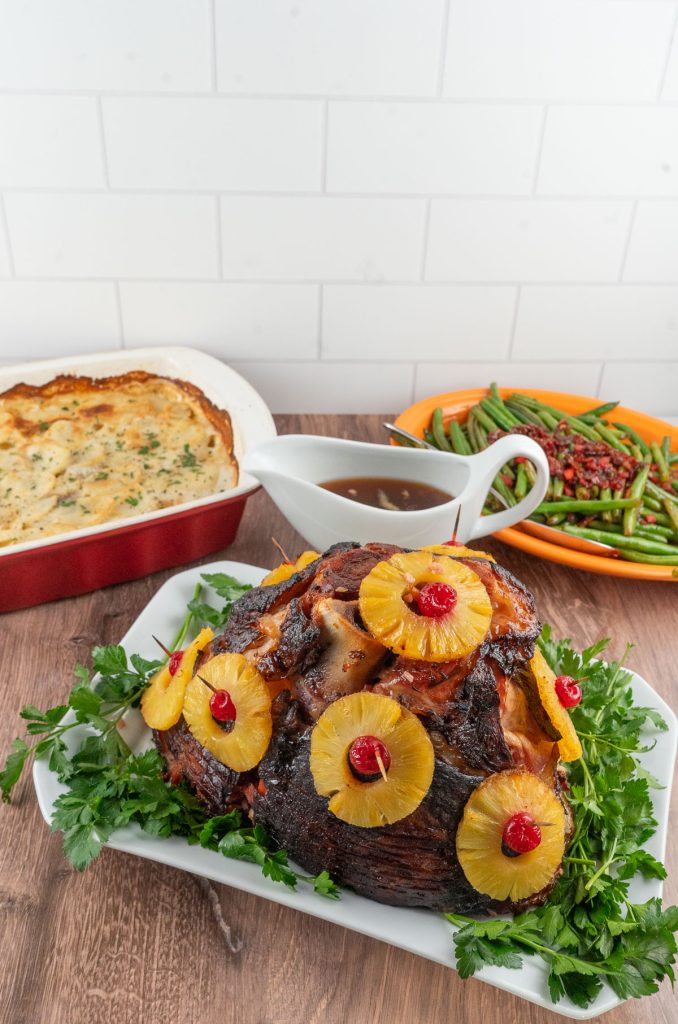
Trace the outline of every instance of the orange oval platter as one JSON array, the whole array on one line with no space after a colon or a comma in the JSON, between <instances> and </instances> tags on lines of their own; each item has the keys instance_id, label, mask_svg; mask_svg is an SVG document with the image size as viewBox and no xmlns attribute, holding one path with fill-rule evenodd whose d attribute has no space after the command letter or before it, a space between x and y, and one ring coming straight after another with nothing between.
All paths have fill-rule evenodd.
<instances>
[{"instance_id":1,"label":"orange oval platter","mask_svg":"<svg viewBox=\"0 0 678 1024\"><path fill-rule=\"evenodd\" d=\"M523 532L514 527L499 531L494 535L501 541L535 556L586 571L639 580L678 581L671 567L629 562L617 558L601 557L552 544ZM395 421L395 425L419 437L423 437L424 429L429 426L433 411L440 406L446 424L453 419L463 422L470 407L489 394L489 389L477 388L440 394L424 399L406 409ZM614 418L626 423L647 442L654 441L661 442L663 436L671 436L672 445L678 445L678 428L658 419L619 405L613 412ZM526 394L571 414L578 414L601 404L602 399L544 390L513 388L498 388L503 399L513 393Z\"/></svg>"}]
</instances>

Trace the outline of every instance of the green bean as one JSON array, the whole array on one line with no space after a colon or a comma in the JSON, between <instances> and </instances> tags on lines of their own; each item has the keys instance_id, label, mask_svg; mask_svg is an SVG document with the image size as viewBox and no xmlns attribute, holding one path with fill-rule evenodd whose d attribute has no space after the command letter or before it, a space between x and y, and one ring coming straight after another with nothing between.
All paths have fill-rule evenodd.
<instances>
[{"instance_id":1,"label":"green bean","mask_svg":"<svg viewBox=\"0 0 678 1024\"><path fill-rule=\"evenodd\" d=\"M563 523L566 519L566 514L563 512L561 512L556 514L550 515L546 517L546 521L547 525L554 527L558 526Z\"/></svg>"},{"instance_id":2,"label":"green bean","mask_svg":"<svg viewBox=\"0 0 678 1024\"><path fill-rule=\"evenodd\" d=\"M528 481L524 463L520 463L517 470L516 479L514 489L514 494L517 500L521 500L527 495Z\"/></svg>"},{"instance_id":3,"label":"green bean","mask_svg":"<svg viewBox=\"0 0 678 1024\"><path fill-rule=\"evenodd\" d=\"M423 435L423 439L429 444L433 445L434 447L438 447L436 440L430 430L424 429Z\"/></svg>"},{"instance_id":4,"label":"green bean","mask_svg":"<svg viewBox=\"0 0 678 1024\"><path fill-rule=\"evenodd\" d=\"M631 550L650 554L678 556L678 547L644 538L629 537L611 532L578 527L567 523L562 526L564 531L570 534L625 550Z\"/></svg>"},{"instance_id":5,"label":"green bean","mask_svg":"<svg viewBox=\"0 0 678 1024\"><path fill-rule=\"evenodd\" d=\"M666 482L669 478L669 469L662 450L658 444L653 440L650 445L651 454L654 462L657 465L660 479L662 482Z\"/></svg>"},{"instance_id":6,"label":"green bean","mask_svg":"<svg viewBox=\"0 0 678 1024\"><path fill-rule=\"evenodd\" d=\"M672 495L649 480L648 481L646 491L651 497L655 498L662 503L667 499L677 504L678 504L678 497Z\"/></svg>"},{"instance_id":7,"label":"green bean","mask_svg":"<svg viewBox=\"0 0 678 1024\"><path fill-rule=\"evenodd\" d=\"M594 429L579 419L568 414L563 411L540 402L537 400L525 395L512 396L510 397L520 399L522 404L536 412L540 415L548 414L551 418L556 418L555 427L560 421L565 420L575 431L590 440L597 440L599 439Z\"/></svg>"},{"instance_id":8,"label":"green bean","mask_svg":"<svg viewBox=\"0 0 678 1024\"><path fill-rule=\"evenodd\" d=\"M678 531L678 508L670 499L666 499L663 503L665 512L669 517L674 528Z\"/></svg>"},{"instance_id":9,"label":"green bean","mask_svg":"<svg viewBox=\"0 0 678 1024\"><path fill-rule=\"evenodd\" d=\"M629 494L629 498L641 499L644 492L649 473L649 465L643 464L642 468L639 470L634 479ZM638 506L625 510L622 518L623 526L623 531L626 536L632 536L638 526L639 512Z\"/></svg>"},{"instance_id":10,"label":"green bean","mask_svg":"<svg viewBox=\"0 0 678 1024\"><path fill-rule=\"evenodd\" d=\"M640 498L622 498L610 501L594 500L579 500L567 498L559 501L545 502L539 505L535 511L545 514L563 512L572 512L593 513L610 509L625 509L636 508L640 506Z\"/></svg>"},{"instance_id":11,"label":"green bean","mask_svg":"<svg viewBox=\"0 0 678 1024\"><path fill-rule=\"evenodd\" d=\"M578 413L578 418L583 420L588 423L590 417L595 419L601 417L614 410L618 406L619 402L610 402L596 407L583 413Z\"/></svg>"},{"instance_id":12,"label":"green bean","mask_svg":"<svg viewBox=\"0 0 678 1024\"><path fill-rule=\"evenodd\" d=\"M478 422L486 431L491 432L497 429L497 423L485 412L480 403L473 407L473 412Z\"/></svg>"},{"instance_id":13,"label":"green bean","mask_svg":"<svg viewBox=\"0 0 678 1024\"><path fill-rule=\"evenodd\" d=\"M670 436L664 436L662 440L661 448L664 459L668 468L670 457L670 452L671 440Z\"/></svg>"},{"instance_id":14,"label":"green bean","mask_svg":"<svg viewBox=\"0 0 678 1024\"><path fill-rule=\"evenodd\" d=\"M485 398L480 401L481 408L503 429L510 432L514 426L518 425L517 419L507 410L503 406L497 405L491 398Z\"/></svg>"},{"instance_id":15,"label":"green bean","mask_svg":"<svg viewBox=\"0 0 678 1024\"><path fill-rule=\"evenodd\" d=\"M661 501L648 494L646 489L646 492L643 497L643 505L649 509L653 511L661 511L662 508Z\"/></svg>"},{"instance_id":16,"label":"green bean","mask_svg":"<svg viewBox=\"0 0 678 1024\"><path fill-rule=\"evenodd\" d=\"M515 506L516 502L513 492L507 486L499 474L495 479L493 483L494 488L501 494L509 507Z\"/></svg>"},{"instance_id":17,"label":"green bean","mask_svg":"<svg viewBox=\"0 0 678 1024\"><path fill-rule=\"evenodd\" d=\"M505 403L506 408L517 418L522 422L526 424L536 425L541 427L544 425L542 420L534 413L532 411L514 403L507 399Z\"/></svg>"},{"instance_id":18,"label":"green bean","mask_svg":"<svg viewBox=\"0 0 678 1024\"><path fill-rule=\"evenodd\" d=\"M646 443L635 430L623 423L615 422L614 426L628 436L640 448L644 455L649 454L649 447Z\"/></svg>"},{"instance_id":19,"label":"green bean","mask_svg":"<svg viewBox=\"0 0 678 1024\"><path fill-rule=\"evenodd\" d=\"M462 455L468 455L472 454L472 450L462 428L456 419L451 419L448 428L451 445L456 453Z\"/></svg>"},{"instance_id":20,"label":"green bean","mask_svg":"<svg viewBox=\"0 0 678 1024\"><path fill-rule=\"evenodd\" d=\"M678 565L678 552L674 555L666 556L662 556L654 554L645 554L630 550L619 551L619 557L624 560L648 564L670 566ZM678 570L674 570L673 576L678 578Z\"/></svg>"},{"instance_id":21,"label":"green bean","mask_svg":"<svg viewBox=\"0 0 678 1024\"><path fill-rule=\"evenodd\" d=\"M489 390L490 390L490 394L493 400L500 405L504 407L504 401L501 396L498 388L496 382L491 382Z\"/></svg>"},{"instance_id":22,"label":"green bean","mask_svg":"<svg viewBox=\"0 0 678 1024\"><path fill-rule=\"evenodd\" d=\"M602 424L596 423L595 430L600 437L596 439L602 439L613 448L628 454L628 448L620 442L614 433Z\"/></svg>"},{"instance_id":23,"label":"green bean","mask_svg":"<svg viewBox=\"0 0 678 1024\"><path fill-rule=\"evenodd\" d=\"M431 425L431 430L438 448L444 451L451 452L452 448L448 440L443 420L443 413L441 408L436 408L432 414Z\"/></svg>"},{"instance_id":24,"label":"green bean","mask_svg":"<svg viewBox=\"0 0 678 1024\"><path fill-rule=\"evenodd\" d=\"M563 495L564 487L564 481L561 477L556 477L553 483L553 494L554 498L558 498Z\"/></svg>"},{"instance_id":25,"label":"green bean","mask_svg":"<svg viewBox=\"0 0 678 1024\"><path fill-rule=\"evenodd\" d=\"M669 463L672 465L678 462L678 452L670 454L669 459Z\"/></svg>"},{"instance_id":26,"label":"green bean","mask_svg":"<svg viewBox=\"0 0 678 1024\"><path fill-rule=\"evenodd\" d=\"M612 492L610 487L603 487L601 491L599 496L601 500L608 501L612 499ZM601 518L608 523L612 523L612 515L610 510L605 510L602 514Z\"/></svg>"}]
</instances>

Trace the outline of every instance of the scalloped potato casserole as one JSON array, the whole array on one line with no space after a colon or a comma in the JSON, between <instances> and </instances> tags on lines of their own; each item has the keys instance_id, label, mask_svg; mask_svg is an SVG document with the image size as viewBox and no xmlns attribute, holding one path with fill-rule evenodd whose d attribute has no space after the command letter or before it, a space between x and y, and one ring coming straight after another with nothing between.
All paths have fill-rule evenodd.
<instances>
[{"instance_id":1,"label":"scalloped potato casserole","mask_svg":"<svg viewBox=\"0 0 678 1024\"><path fill-rule=\"evenodd\" d=\"M120 376L96 379L63 375L40 387L19 384L0 395L0 546L34 540L177 505L233 488L238 483L238 468L234 453L230 415L212 404L198 387L186 382L135 370Z\"/></svg>"}]
</instances>

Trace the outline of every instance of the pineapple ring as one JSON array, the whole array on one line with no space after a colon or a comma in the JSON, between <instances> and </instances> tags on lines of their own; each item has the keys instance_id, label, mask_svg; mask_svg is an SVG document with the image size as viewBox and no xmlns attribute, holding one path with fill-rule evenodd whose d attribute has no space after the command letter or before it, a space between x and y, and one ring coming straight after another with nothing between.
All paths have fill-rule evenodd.
<instances>
[{"instance_id":1,"label":"pineapple ring","mask_svg":"<svg viewBox=\"0 0 678 1024\"><path fill-rule=\"evenodd\" d=\"M341 820L349 824L365 828L389 825L413 813L427 794L432 781L434 769L434 750L428 734L418 718L392 698L368 692L359 692L342 697L331 703L319 718L311 733L310 766L316 790L320 795L329 797L328 810ZM387 746L391 759L386 780L363 782L355 777L349 766L348 752L353 741L363 735L375 735Z\"/></svg>"},{"instance_id":2,"label":"pineapple ring","mask_svg":"<svg viewBox=\"0 0 678 1024\"><path fill-rule=\"evenodd\" d=\"M582 756L582 747L568 711L561 703L555 690L555 674L546 660L540 649L536 646L534 655L529 664L529 668L536 683L542 705L552 725L560 735L558 742L559 754L561 760L568 762L576 760Z\"/></svg>"},{"instance_id":3,"label":"pineapple ring","mask_svg":"<svg viewBox=\"0 0 678 1024\"><path fill-rule=\"evenodd\" d=\"M169 662L154 676L141 698L141 712L146 725L153 729L164 731L169 729L178 722L181 716L186 688L193 674L194 666L198 655L214 637L211 629L205 627L185 650L178 668L174 675L170 675Z\"/></svg>"},{"instance_id":4,"label":"pineapple ring","mask_svg":"<svg viewBox=\"0 0 678 1024\"><path fill-rule=\"evenodd\" d=\"M200 673L216 690L227 690L236 706L236 719L230 732L226 732L213 718L210 708L211 691L196 674L187 686L183 709L184 718L190 731L197 741L226 766L236 772L248 771L258 764L267 750L272 733L271 696L266 682L254 666L249 663L243 655L234 653L220 653L200 667Z\"/></svg>"},{"instance_id":5,"label":"pineapple ring","mask_svg":"<svg viewBox=\"0 0 678 1024\"><path fill-rule=\"evenodd\" d=\"M457 832L456 849L459 862L468 881L477 891L497 900L519 901L542 890L553 878L562 861L565 847L565 814L562 803L555 794L537 775L521 770L510 769L489 776L474 790L466 804ZM541 826L541 842L534 850L513 857L506 856L502 851L502 839L504 828L510 817L519 812L528 812L537 822L549 824Z\"/></svg>"},{"instance_id":6,"label":"pineapple ring","mask_svg":"<svg viewBox=\"0 0 678 1024\"><path fill-rule=\"evenodd\" d=\"M262 579L260 586L269 586L283 581L288 579L295 573L306 567L306 566L320 557L319 553L309 550L301 554L295 563L284 562L273 569Z\"/></svg>"},{"instance_id":7,"label":"pineapple ring","mask_svg":"<svg viewBox=\"0 0 678 1024\"><path fill-rule=\"evenodd\" d=\"M462 657L476 649L488 633L493 613L489 595L477 574L457 560L422 550L396 554L387 561L379 562L362 581L359 593L359 610L364 623L371 634L396 653L410 658L439 663ZM457 600L453 609L445 615L435 618L416 614L403 599L414 585L429 582L446 583L457 591Z\"/></svg>"},{"instance_id":8,"label":"pineapple ring","mask_svg":"<svg viewBox=\"0 0 678 1024\"><path fill-rule=\"evenodd\" d=\"M496 559L490 554L482 551L469 548L461 545L457 546L446 545L431 545L423 547L418 550L427 551L436 554L454 558L478 558L496 563Z\"/></svg>"}]
</instances>

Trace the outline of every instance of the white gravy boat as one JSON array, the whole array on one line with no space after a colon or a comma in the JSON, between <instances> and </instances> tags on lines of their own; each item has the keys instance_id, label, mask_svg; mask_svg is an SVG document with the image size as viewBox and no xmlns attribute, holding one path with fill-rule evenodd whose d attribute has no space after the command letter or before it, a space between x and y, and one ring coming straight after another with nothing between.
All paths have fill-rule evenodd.
<instances>
[{"instance_id":1,"label":"white gravy boat","mask_svg":"<svg viewBox=\"0 0 678 1024\"><path fill-rule=\"evenodd\" d=\"M539 445L528 437L514 434L505 436L477 455L465 456L436 451L367 443L310 435L280 435L257 446L246 453L242 468L260 481L282 513L302 536L320 551L341 540L389 542L410 548L449 540L460 508L457 538L462 544L513 525L528 516L544 498L549 480L548 459ZM384 477L421 482L455 495L445 504L417 511L394 511L364 505L324 489L318 485L335 479ZM536 467L536 486L515 506L487 516L481 515L486 496L496 474L507 461L522 455Z\"/></svg>"}]
</instances>

